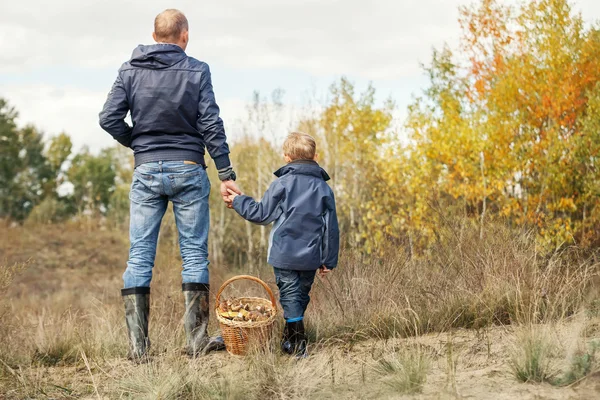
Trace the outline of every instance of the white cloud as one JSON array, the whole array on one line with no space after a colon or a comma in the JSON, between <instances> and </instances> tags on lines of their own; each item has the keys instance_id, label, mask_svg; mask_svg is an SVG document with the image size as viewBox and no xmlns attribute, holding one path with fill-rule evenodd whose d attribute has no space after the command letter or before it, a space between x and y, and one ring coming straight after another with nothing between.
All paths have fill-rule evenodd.
<instances>
[{"instance_id":1,"label":"white cloud","mask_svg":"<svg viewBox=\"0 0 600 400\"><path fill-rule=\"evenodd\" d=\"M363 1L319 1L239 0L224 2L208 2L186 1L174 3L162 1L128 2L112 0L89 2L54 0L13 2L0 13L0 70L13 71L49 65L69 65L117 68L137 43L150 41L153 17L164 8L176 6L185 11L190 21L190 53L233 67L294 68L317 75L342 73L371 79L409 76L418 71L418 62L428 59L431 47L451 38L457 31L456 21L458 0L375 0L367 3Z\"/></svg>"},{"instance_id":2,"label":"white cloud","mask_svg":"<svg viewBox=\"0 0 600 400\"><path fill-rule=\"evenodd\" d=\"M432 46L440 47L445 41L454 42L458 35L458 5L471 3L471 0L373 0L369 2L354 0L298 0L292 1L270 0L234 0L215 2L150 0L140 1L105 0L99 1L55 0L50 2L41 0L4 3L0 10L0 71L19 71L46 66L68 65L82 67L117 68L137 43L150 43L153 18L162 9L175 6L185 11L190 21L191 39L190 54L235 68L294 68L316 75L341 73L368 79L393 79L415 75L419 70L419 62L429 61ZM575 10L581 10L588 21L600 19L600 3L596 0L579 0L574 3ZM516 0L503 0L512 3Z\"/></svg>"}]
</instances>

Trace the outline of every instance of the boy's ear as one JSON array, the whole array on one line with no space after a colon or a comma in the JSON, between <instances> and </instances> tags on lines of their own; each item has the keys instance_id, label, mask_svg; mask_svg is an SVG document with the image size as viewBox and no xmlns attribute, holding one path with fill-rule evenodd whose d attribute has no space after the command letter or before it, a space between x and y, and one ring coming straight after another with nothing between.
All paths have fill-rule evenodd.
<instances>
[{"instance_id":1,"label":"boy's ear","mask_svg":"<svg viewBox=\"0 0 600 400\"><path fill-rule=\"evenodd\" d=\"M288 163L292 162L291 156L290 158L288 155L284 154L284 159L286 163Z\"/></svg>"},{"instance_id":2,"label":"boy's ear","mask_svg":"<svg viewBox=\"0 0 600 400\"><path fill-rule=\"evenodd\" d=\"M313 160L316 161L318 161L319 157L319 153L315 153Z\"/></svg>"}]
</instances>

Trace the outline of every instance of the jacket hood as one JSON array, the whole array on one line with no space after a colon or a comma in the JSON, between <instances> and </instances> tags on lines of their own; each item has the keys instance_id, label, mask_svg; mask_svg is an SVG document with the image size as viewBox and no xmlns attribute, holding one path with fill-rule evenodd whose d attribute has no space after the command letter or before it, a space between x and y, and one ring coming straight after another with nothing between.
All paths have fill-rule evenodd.
<instances>
[{"instance_id":1,"label":"jacket hood","mask_svg":"<svg viewBox=\"0 0 600 400\"><path fill-rule=\"evenodd\" d=\"M288 174L297 174L313 176L328 181L330 178L326 171L322 168L321 168L317 162L309 160L297 160L299 161L294 161L282 167L273 173L278 178Z\"/></svg>"},{"instance_id":2,"label":"jacket hood","mask_svg":"<svg viewBox=\"0 0 600 400\"><path fill-rule=\"evenodd\" d=\"M152 69L160 69L167 68L185 59L187 56L182 48L174 44L154 44L152 45L140 45L134 49L131 57L130 64L137 67Z\"/></svg>"}]
</instances>

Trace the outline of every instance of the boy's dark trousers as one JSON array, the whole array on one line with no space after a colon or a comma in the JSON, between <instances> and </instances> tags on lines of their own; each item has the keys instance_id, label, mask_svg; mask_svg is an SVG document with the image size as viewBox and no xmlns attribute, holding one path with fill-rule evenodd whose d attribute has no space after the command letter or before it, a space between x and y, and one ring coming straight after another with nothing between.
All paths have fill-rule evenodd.
<instances>
[{"instance_id":1,"label":"boy's dark trousers","mask_svg":"<svg viewBox=\"0 0 600 400\"><path fill-rule=\"evenodd\" d=\"M316 270L307 271L291 270L274 268L276 282L279 289L280 303L284 311L284 316L286 323L282 340L282 350L288 353L302 356L306 356L306 339L304 329L303 317L310 300L309 294L316 275Z\"/></svg>"}]
</instances>

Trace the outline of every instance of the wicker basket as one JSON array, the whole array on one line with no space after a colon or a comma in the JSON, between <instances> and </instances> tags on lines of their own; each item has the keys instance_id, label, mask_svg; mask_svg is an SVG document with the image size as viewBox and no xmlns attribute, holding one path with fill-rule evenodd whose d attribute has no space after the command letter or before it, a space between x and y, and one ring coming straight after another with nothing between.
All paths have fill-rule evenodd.
<instances>
[{"instance_id":1,"label":"wicker basket","mask_svg":"<svg viewBox=\"0 0 600 400\"><path fill-rule=\"evenodd\" d=\"M272 330L276 317L277 310L276 301L272 291L266 283L255 277L247 275L240 275L231 278L222 284L216 296L216 303L215 301L217 320L219 321L222 335L228 352L233 355L245 355L251 346L259 347L267 345L272 335ZM250 305L259 305L271 307L274 311L270 318L264 321L233 321L223 317L219 314L218 309L221 294L226 287L233 282L242 279L250 280L261 284L270 297L270 301L264 298L252 297L240 297L239 300Z\"/></svg>"}]
</instances>

